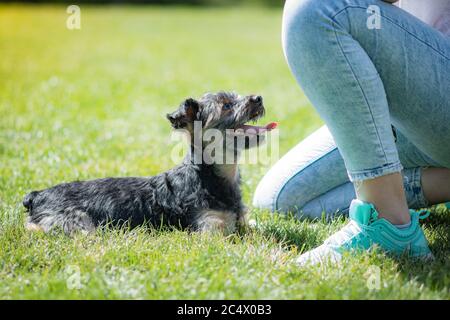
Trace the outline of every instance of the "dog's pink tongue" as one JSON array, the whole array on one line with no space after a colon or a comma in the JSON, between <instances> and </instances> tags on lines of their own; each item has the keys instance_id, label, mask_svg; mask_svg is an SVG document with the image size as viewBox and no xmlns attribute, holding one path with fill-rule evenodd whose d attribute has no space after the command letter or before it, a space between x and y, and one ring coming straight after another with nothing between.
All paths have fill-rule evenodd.
<instances>
[{"instance_id":1,"label":"dog's pink tongue","mask_svg":"<svg viewBox=\"0 0 450 320\"><path fill-rule=\"evenodd\" d=\"M266 131L270 131L274 129L278 126L278 123L276 122L272 122L263 127L261 126L243 125L238 128L245 130L243 131L252 130L256 133L259 134L266 132Z\"/></svg>"},{"instance_id":2,"label":"dog's pink tongue","mask_svg":"<svg viewBox=\"0 0 450 320\"><path fill-rule=\"evenodd\" d=\"M277 122L272 122L270 123L264 127L268 130L272 130L276 128L277 128L278 124Z\"/></svg>"}]
</instances>

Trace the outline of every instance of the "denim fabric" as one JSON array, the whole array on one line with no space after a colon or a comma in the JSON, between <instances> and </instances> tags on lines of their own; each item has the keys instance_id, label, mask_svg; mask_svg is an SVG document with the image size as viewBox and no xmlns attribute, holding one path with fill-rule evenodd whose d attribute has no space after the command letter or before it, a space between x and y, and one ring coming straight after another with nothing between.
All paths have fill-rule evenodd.
<instances>
[{"instance_id":1,"label":"denim fabric","mask_svg":"<svg viewBox=\"0 0 450 320\"><path fill-rule=\"evenodd\" d=\"M327 125L334 138L345 163L351 181L369 179L402 170L391 127L392 124L423 152L443 166L450 167L450 148L434 142L442 141L450 136L450 38L422 22L405 11L387 3L377 0L287 0L285 8L283 22L283 47L289 65L294 75L313 105ZM377 5L380 9L380 29L369 29L366 24L370 15L367 10L370 5Z\"/></svg>"},{"instance_id":2,"label":"denim fabric","mask_svg":"<svg viewBox=\"0 0 450 320\"><path fill-rule=\"evenodd\" d=\"M336 211L345 212L355 195L351 181L368 179L403 170L404 182L408 203L412 209L427 206L421 187L421 171L423 167L450 167L450 39L406 12L390 4L377 0L287 0L283 20L283 47L289 66L298 82L326 124L320 129L288 152L264 177L257 188L254 198L254 206L272 210L291 211L317 218L324 211L330 216ZM369 29L366 22L370 14L366 11L371 4L380 7L380 29ZM393 135L392 124L395 128L397 141Z\"/></svg>"},{"instance_id":3,"label":"denim fabric","mask_svg":"<svg viewBox=\"0 0 450 320\"><path fill-rule=\"evenodd\" d=\"M356 198L353 183L349 180L343 160L331 134L326 126L323 126L292 149L284 156L268 171L259 184L255 192L253 202L254 206L274 211L285 212L289 211L295 213L299 216L306 216L314 218L321 217L323 212L330 218L338 214L346 214L351 201ZM397 131L397 146L400 160L404 167L403 174L404 186L409 207L415 209L426 207L428 204L421 187L421 176L422 168L429 167L439 167L440 165L424 154L406 139L402 133Z\"/></svg>"}]
</instances>

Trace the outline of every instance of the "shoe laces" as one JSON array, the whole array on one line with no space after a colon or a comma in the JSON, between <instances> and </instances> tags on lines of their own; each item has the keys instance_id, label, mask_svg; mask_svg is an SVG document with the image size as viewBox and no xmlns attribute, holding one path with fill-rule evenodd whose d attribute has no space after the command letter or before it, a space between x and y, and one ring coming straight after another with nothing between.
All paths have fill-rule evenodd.
<instances>
[{"instance_id":1,"label":"shoe laces","mask_svg":"<svg viewBox=\"0 0 450 320\"><path fill-rule=\"evenodd\" d=\"M378 215L376 212L372 212L372 215L367 226L358 224L356 221L352 220L346 225L341 229L335 233L325 240L324 244L330 246L339 246L356 236L367 227L372 223L378 219ZM418 216L420 220L426 219L430 214L430 210L418 210Z\"/></svg>"},{"instance_id":2,"label":"shoe laces","mask_svg":"<svg viewBox=\"0 0 450 320\"><path fill-rule=\"evenodd\" d=\"M429 210L423 209L417 212L417 213L420 220L423 220L429 217L431 213Z\"/></svg>"},{"instance_id":3,"label":"shoe laces","mask_svg":"<svg viewBox=\"0 0 450 320\"><path fill-rule=\"evenodd\" d=\"M324 244L326 245L339 246L342 244L346 242L361 232L361 228L356 222L352 220L345 226L342 229L335 233L327 239L325 240Z\"/></svg>"},{"instance_id":4,"label":"shoe laces","mask_svg":"<svg viewBox=\"0 0 450 320\"><path fill-rule=\"evenodd\" d=\"M345 226L340 230L325 240L325 245L339 246L344 243L356 236L368 226L374 222L378 219L378 213L373 210L371 214L367 225L361 224L352 219L346 226Z\"/></svg>"}]
</instances>

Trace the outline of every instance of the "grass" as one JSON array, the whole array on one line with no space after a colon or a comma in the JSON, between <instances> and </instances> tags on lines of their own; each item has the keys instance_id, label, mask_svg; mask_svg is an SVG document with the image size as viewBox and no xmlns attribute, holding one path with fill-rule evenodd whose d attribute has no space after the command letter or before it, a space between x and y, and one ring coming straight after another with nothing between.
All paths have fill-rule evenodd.
<instances>
[{"instance_id":1,"label":"grass","mask_svg":"<svg viewBox=\"0 0 450 320\"><path fill-rule=\"evenodd\" d=\"M240 8L222 9L135 7L100 7L82 6L82 30L70 31L65 28L65 7L0 5L0 299L114 299L118 298L191 299L450 299L449 213L438 207L423 227L437 258L435 262L426 264L405 260L396 260L376 252L347 258L342 268L325 267L298 268L291 263L299 252L314 247L346 221L340 218L330 224L320 221L308 222L251 209L258 222L257 228L243 235L224 238L217 236L143 229L98 231L95 235L68 237L58 234L45 235L26 232L23 227L24 215L20 200L30 190L43 188L65 181L113 176L142 176L155 174L174 165L170 159L170 128L163 115L174 109L184 97L221 89L260 93L266 98L267 120L280 122L280 150L281 154L320 126L321 122L291 76L283 58L280 43L281 10ZM245 202L250 203L252 191L269 166L246 165L242 167ZM380 287L372 291L367 285L367 280L379 271Z\"/></svg>"}]
</instances>

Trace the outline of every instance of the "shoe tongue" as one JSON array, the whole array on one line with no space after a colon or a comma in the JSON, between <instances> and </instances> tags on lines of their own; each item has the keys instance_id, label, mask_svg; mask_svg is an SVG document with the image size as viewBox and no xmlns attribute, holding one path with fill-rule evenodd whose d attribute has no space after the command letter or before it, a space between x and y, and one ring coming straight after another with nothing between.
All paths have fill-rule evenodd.
<instances>
[{"instance_id":1,"label":"shoe tongue","mask_svg":"<svg viewBox=\"0 0 450 320\"><path fill-rule=\"evenodd\" d=\"M377 219L378 215L373 205L356 199L351 202L349 212L350 219L353 220L359 224L364 225L368 225L372 222Z\"/></svg>"}]
</instances>

